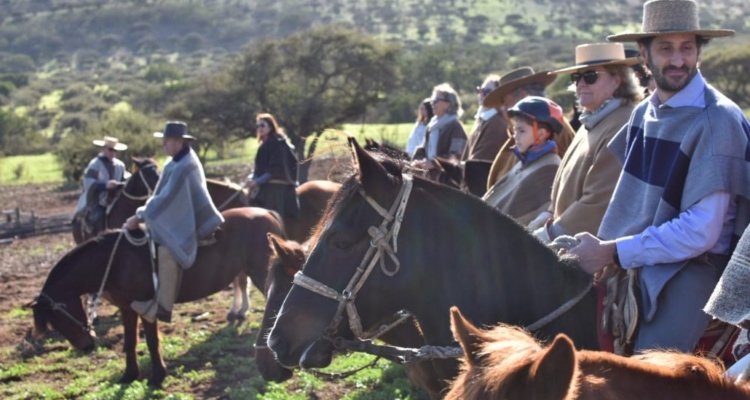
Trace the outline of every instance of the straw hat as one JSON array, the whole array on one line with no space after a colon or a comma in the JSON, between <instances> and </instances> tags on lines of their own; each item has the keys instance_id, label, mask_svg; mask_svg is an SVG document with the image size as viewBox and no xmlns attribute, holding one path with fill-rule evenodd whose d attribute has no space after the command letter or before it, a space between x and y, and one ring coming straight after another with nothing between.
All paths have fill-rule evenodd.
<instances>
[{"instance_id":1,"label":"straw hat","mask_svg":"<svg viewBox=\"0 0 750 400\"><path fill-rule=\"evenodd\" d=\"M186 123L179 121L168 121L166 124L163 132L156 132L152 135L157 138L167 137L178 138L193 140L196 138L187 134L188 131Z\"/></svg>"},{"instance_id":2,"label":"straw hat","mask_svg":"<svg viewBox=\"0 0 750 400\"><path fill-rule=\"evenodd\" d=\"M117 151L123 151L129 147L123 143L120 143L117 138L114 137L104 136L103 140L93 140L93 144L99 147L111 148Z\"/></svg>"},{"instance_id":3,"label":"straw hat","mask_svg":"<svg viewBox=\"0 0 750 400\"><path fill-rule=\"evenodd\" d=\"M523 67L509 72L501 77L499 83L498 87L488 94L483 101L482 106L496 108L502 106L505 95L519 88L530 84L539 83L548 86L555 80L556 74L551 74L546 71L535 73L532 67Z\"/></svg>"},{"instance_id":4,"label":"straw hat","mask_svg":"<svg viewBox=\"0 0 750 400\"><path fill-rule=\"evenodd\" d=\"M585 44L577 46L575 50L575 61L576 65L553 71L553 73L572 73L578 70L594 66L617 65L625 65L629 66L641 63L637 57L626 58L624 46L620 43L596 43L594 44Z\"/></svg>"},{"instance_id":5,"label":"straw hat","mask_svg":"<svg viewBox=\"0 0 750 400\"><path fill-rule=\"evenodd\" d=\"M699 21L699 11L697 3L692 0L650 0L643 5L643 16L641 32L626 32L610 36L606 39L613 42L634 42L640 39L664 34L681 33L689 33L708 38L714 38L730 36L734 35L735 31L726 29L701 29Z\"/></svg>"}]
</instances>

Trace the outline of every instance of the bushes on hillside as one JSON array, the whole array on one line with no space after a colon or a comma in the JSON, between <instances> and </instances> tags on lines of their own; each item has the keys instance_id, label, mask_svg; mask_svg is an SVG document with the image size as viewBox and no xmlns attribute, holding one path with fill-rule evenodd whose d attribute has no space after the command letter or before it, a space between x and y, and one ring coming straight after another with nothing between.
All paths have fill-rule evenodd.
<instances>
[{"instance_id":1,"label":"bushes on hillside","mask_svg":"<svg viewBox=\"0 0 750 400\"><path fill-rule=\"evenodd\" d=\"M92 122L80 130L72 130L60 140L54 151L56 157L63 171L64 178L70 182L79 182L88 162L97 155L100 149L92 144L93 140L102 139L103 135L116 137L122 142L128 144L128 149L117 156L130 168L132 156L161 156L161 141L152 136L153 132L158 131L164 123L135 112L129 113L115 113L107 114L102 120Z\"/></svg>"}]
</instances>

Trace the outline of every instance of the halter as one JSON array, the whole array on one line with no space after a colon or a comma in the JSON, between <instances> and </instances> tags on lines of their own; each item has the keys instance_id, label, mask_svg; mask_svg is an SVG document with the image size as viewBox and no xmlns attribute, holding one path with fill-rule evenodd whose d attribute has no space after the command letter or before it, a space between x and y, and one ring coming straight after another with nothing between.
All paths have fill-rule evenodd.
<instances>
[{"instance_id":1,"label":"halter","mask_svg":"<svg viewBox=\"0 0 750 400\"><path fill-rule=\"evenodd\" d=\"M64 316L68 319L73 322L81 328L84 333L89 333L92 329L87 320L85 324L78 320L73 316L66 310L66 305L62 303L57 302L48 295L41 291L38 297L37 295L37 299L42 298L46 299L50 304L53 311L59 311Z\"/></svg>"},{"instance_id":2,"label":"halter","mask_svg":"<svg viewBox=\"0 0 750 400\"><path fill-rule=\"evenodd\" d=\"M400 263L396 256L397 248L397 239L405 210L413 184L411 175L403 174L403 183L390 209L386 210L382 207L360 187L358 192L378 213L384 219L379 226L370 226L367 230L371 237L370 246L345 289L340 293L330 287L307 276L301 270L294 275L293 283L312 292L334 300L339 303L335 314L323 338L336 342L333 336L342 320L344 311L347 313L350 327L356 337L362 339L371 339L389 330L394 326L404 321L407 318L401 318L388 326L382 327L372 334L366 336L363 331L361 321L354 303L358 292L366 281L375 266L379 261L381 271L387 276L392 277L400 270ZM383 253L387 253L396 266L393 270L388 270L385 265ZM392 248L389 242L392 238ZM389 223L393 223L389 229Z\"/></svg>"}]
</instances>

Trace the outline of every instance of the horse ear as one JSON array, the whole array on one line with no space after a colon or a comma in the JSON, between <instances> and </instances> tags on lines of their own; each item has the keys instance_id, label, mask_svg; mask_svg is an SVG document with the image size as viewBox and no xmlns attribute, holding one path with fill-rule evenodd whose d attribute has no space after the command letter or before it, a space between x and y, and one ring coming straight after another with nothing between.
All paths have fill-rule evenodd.
<instances>
[{"instance_id":1,"label":"horse ear","mask_svg":"<svg viewBox=\"0 0 750 400\"><path fill-rule=\"evenodd\" d=\"M463 316L458 307L454 306L450 308L451 316L451 327L455 340L459 343L463 350L466 358L466 363L472 367L479 363L479 357L484 340L482 335L482 331L476 327Z\"/></svg>"},{"instance_id":2,"label":"horse ear","mask_svg":"<svg viewBox=\"0 0 750 400\"><path fill-rule=\"evenodd\" d=\"M368 152L360 146L354 137L350 136L348 139L351 149L353 158L353 163L359 172L359 181L366 192L372 195L380 192L382 188L391 186L393 182L388 172L382 164L378 161Z\"/></svg>"},{"instance_id":3,"label":"horse ear","mask_svg":"<svg viewBox=\"0 0 750 400\"><path fill-rule=\"evenodd\" d=\"M534 393L534 398L555 399L568 399L570 394L575 391L576 387L574 379L577 373L577 364L575 348L571 340L565 334L558 334L553 342L541 355L534 363L529 371L529 381Z\"/></svg>"},{"instance_id":4,"label":"horse ear","mask_svg":"<svg viewBox=\"0 0 750 400\"><path fill-rule=\"evenodd\" d=\"M274 252L277 256L281 256L286 253L282 238L274 234L269 232L267 235L269 242L270 246Z\"/></svg>"}]
</instances>

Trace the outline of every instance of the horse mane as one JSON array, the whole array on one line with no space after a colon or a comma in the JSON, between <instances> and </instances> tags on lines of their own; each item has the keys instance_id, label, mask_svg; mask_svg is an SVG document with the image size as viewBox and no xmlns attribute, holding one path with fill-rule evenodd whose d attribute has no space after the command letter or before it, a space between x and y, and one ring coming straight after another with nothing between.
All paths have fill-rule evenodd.
<instances>
[{"instance_id":1,"label":"horse mane","mask_svg":"<svg viewBox=\"0 0 750 400\"><path fill-rule=\"evenodd\" d=\"M99 234L79 244L63 256L53 267L49 274L46 282L54 282L60 280L62 276L66 275L70 269L74 267L79 256L83 253L87 253L92 248L101 246L111 248L114 246L114 242L119 234L119 230L115 229L110 229Z\"/></svg>"}]
</instances>

